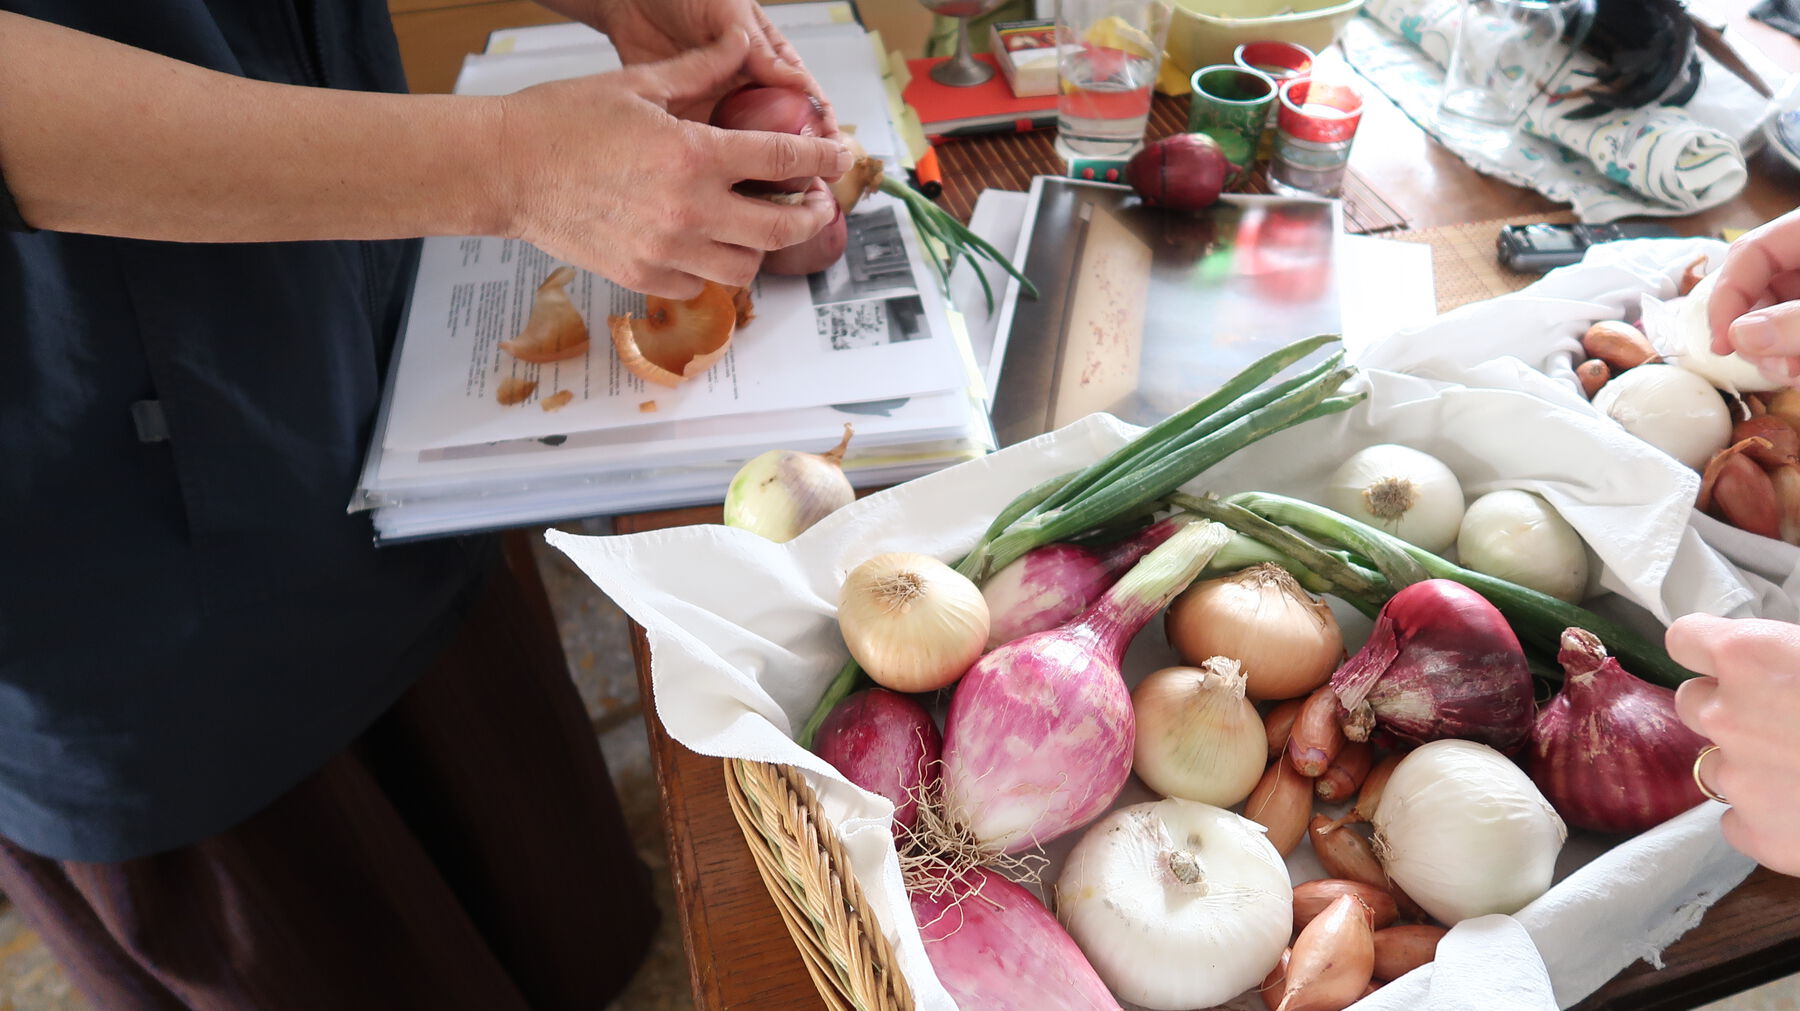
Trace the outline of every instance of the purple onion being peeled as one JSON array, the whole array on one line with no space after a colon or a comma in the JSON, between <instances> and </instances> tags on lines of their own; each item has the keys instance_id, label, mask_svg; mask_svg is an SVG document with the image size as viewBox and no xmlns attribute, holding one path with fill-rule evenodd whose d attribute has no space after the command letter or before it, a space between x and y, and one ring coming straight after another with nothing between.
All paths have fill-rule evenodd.
<instances>
[{"instance_id":1,"label":"purple onion being peeled","mask_svg":"<svg viewBox=\"0 0 1800 1011\"><path fill-rule=\"evenodd\" d=\"M1564 631L1558 659L1565 672L1564 688L1537 717L1526 765L1530 777L1567 823L1596 831L1622 833L1643 831L1704 801L1691 772L1697 757L1709 742L1683 724L1675 712L1675 692L1633 677L1608 655L1598 637L1578 627Z\"/></svg>"},{"instance_id":2,"label":"purple onion being peeled","mask_svg":"<svg viewBox=\"0 0 1800 1011\"><path fill-rule=\"evenodd\" d=\"M1533 686L1528 664L1517 638L1498 609L1472 589L1447 579L1430 579L1405 587L1386 602L1364 647L1332 675L1331 682L1345 711L1345 732L1352 740L1365 740L1376 726L1416 744L1447 737L1484 743L1506 754L1519 750L1531 735L1534 715Z\"/></svg>"}]
</instances>

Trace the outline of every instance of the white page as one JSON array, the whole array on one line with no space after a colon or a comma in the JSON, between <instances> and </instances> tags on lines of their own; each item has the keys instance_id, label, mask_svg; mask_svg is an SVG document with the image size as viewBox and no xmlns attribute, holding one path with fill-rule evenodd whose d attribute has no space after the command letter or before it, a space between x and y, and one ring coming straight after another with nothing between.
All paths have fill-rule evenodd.
<instances>
[{"instance_id":1,"label":"white page","mask_svg":"<svg viewBox=\"0 0 1800 1011\"><path fill-rule=\"evenodd\" d=\"M581 270L568 289L593 338L585 354L543 366L519 362L497 348L523 328L536 286L557 265L549 256L523 242L493 238L435 238L426 240L411 304L384 446L419 449L561 434L645 423L645 403L663 421L876 400L960 388L968 382L961 354L944 320L945 306L899 201L877 194L850 216L851 248L836 265L810 278L760 276L752 289L755 318L735 335L730 351L713 367L673 389L648 383L623 368L607 332L608 315L641 311L639 297ZM503 407L495 391L508 376L538 381L538 389L526 403ZM575 398L554 414L539 409L538 400L564 390ZM853 262L872 268L863 278L853 277Z\"/></svg>"}]
</instances>

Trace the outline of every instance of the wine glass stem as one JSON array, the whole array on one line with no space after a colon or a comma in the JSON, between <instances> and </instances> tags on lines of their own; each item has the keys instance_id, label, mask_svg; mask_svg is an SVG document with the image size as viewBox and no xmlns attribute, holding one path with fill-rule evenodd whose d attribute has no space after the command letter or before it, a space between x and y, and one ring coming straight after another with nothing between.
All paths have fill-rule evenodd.
<instances>
[{"instance_id":1,"label":"wine glass stem","mask_svg":"<svg viewBox=\"0 0 1800 1011\"><path fill-rule=\"evenodd\" d=\"M979 66L971 52L971 45L969 31L969 17L957 17L957 43L955 57L956 62L974 72L978 72Z\"/></svg>"}]
</instances>

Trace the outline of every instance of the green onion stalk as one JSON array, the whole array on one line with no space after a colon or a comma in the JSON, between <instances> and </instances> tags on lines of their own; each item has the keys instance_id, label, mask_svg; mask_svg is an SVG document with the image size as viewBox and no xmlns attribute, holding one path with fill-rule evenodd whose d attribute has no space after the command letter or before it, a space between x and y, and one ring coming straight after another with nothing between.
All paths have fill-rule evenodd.
<instances>
[{"instance_id":1,"label":"green onion stalk","mask_svg":"<svg viewBox=\"0 0 1800 1011\"><path fill-rule=\"evenodd\" d=\"M947 288L950 275L961 258L985 259L998 265L1021 283L1023 291L1033 298L1039 297L1037 287L996 248L905 182L891 175L881 174L879 190L902 200L914 225L926 243L944 249L945 256L928 256L939 275L940 280ZM988 310L993 311L994 295L985 273L977 268L974 273L983 290Z\"/></svg>"},{"instance_id":2,"label":"green onion stalk","mask_svg":"<svg viewBox=\"0 0 1800 1011\"><path fill-rule=\"evenodd\" d=\"M1463 568L1435 554L1378 529L1324 507L1298 499L1264 492L1247 492L1216 499L1173 494L1170 503L1196 515L1222 523L1244 539L1259 544L1266 558L1289 569L1307 589L1340 597L1371 617L1378 613L1381 604L1405 586L1430 578L1451 579L1480 593L1502 613L1526 647L1554 657L1564 629L1578 626L1596 635L1630 672L1671 689L1696 675L1674 662L1660 645L1625 626L1570 603L1501 578ZM1214 568L1254 554L1255 549L1229 547L1213 560ZM1534 663L1534 674L1561 679L1559 670Z\"/></svg>"},{"instance_id":3,"label":"green onion stalk","mask_svg":"<svg viewBox=\"0 0 1800 1011\"><path fill-rule=\"evenodd\" d=\"M1341 351L1296 376L1271 384L1276 375L1339 339L1335 334L1311 337L1277 349L1240 372L1211 395L1157 423L1088 468L1055 477L1028 490L1003 509L955 569L979 585L1030 550L1105 528L1123 518L1145 514L1203 471L1250 444L1293 425L1348 409L1364 395L1338 393L1356 370L1344 365ZM860 667L852 658L834 677L795 740L808 748L829 711L862 684Z\"/></svg>"}]
</instances>

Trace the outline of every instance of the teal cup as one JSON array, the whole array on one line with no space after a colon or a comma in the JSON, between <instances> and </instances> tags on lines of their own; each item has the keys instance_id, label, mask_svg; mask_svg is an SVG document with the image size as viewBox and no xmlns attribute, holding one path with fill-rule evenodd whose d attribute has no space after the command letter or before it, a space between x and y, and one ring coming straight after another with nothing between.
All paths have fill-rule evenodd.
<instances>
[{"instance_id":1,"label":"teal cup","mask_svg":"<svg viewBox=\"0 0 1800 1011\"><path fill-rule=\"evenodd\" d=\"M1215 65L1197 69L1190 78L1189 131L1208 135L1217 142L1234 169L1226 182L1226 189L1240 189L1252 175L1263 130L1275 101L1277 90L1274 80L1262 71L1235 65Z\"/></svg>"}]
</instances>

